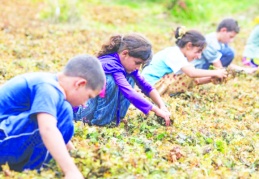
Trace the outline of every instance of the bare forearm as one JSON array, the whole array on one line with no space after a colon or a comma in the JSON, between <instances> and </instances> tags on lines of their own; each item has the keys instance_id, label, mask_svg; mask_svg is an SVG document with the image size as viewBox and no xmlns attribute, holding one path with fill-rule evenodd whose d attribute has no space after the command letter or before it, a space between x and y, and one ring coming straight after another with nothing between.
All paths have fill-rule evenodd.
<instances>
[{"instance_id":1,"label":"bare forearm","mask_svg":"<svg viewBox=\"0 0 259 179\"><path fill-rule=\"evenodd\" d=\"M257 71L257 68L244 67L233 64L230 64L229 67L231 70L239 71L243 71L248 74L251 74Z\"/></svg>"},{"instance_id":2,"label":"bare forearm","mask_svg":"<svg viewBox=\"0 0 259 179\"><path fill-rule=\"evenodd\" d=\"M222 78L227 76L227 74L226 69L209 70L197 69L193 67L187 66L181 69L186 75L192 78L210 77L215 77Z\"/></svg>"},{"instance_id":3,"label":"bare forearm","mask_svg":"<svg viewBox=\"0 0 259 179\"><path fill-rule=\"evenodd\" d=\"M49 151L50 153L60 166L63 171L66 175L67 172L78 170L76 166L73 161L68 152L62 136L58 129L56 128L49 128L43 131L40 131L44 143L46 147Z\"/></svg>"},{"instance_id":4,"label":"bare forearm","mask_svg":"<svg viewBox=\"0 0 259 179\"><path fill-rule=\"evenodd\" d=\"M207 77L211 77L216 76L216 71L214 70L208 70L198 69L194 69L194 70L186 72L185 71L186 75L187 75L192 78L196 78Z\"/></svg>"},{"instance_id":5,"label":"bare forearm","mask_svg":"<svg viewBox=\"0 0 259 179\"><path fill-rule=\"evenodd\" d=\"M229 67L230 69L240 71L245 69L245 68L234 64L230 64Z\"/></svg>"},{"instance_id":6,"label":"bare forearm","mask_svg":"<svg viewBox=\"0 0 259 179\"><path fill-rule=\"evenodd\" d=\"M204 84L210 83L211 81L211 77L204 77L202 78L197 78L195 79L195 83L199 85Z\"/></svg>"},{"instance_id":7,"label":"bare forearm","mask_svg":"<svg viewBox=\"0 0 259 179\"><path fill-rule=\"evenodd\" d=\"M75 150L75 148L72 142L70 141L69 141L66 146L68 148L66 149L70 151L71 150Z\"/></svg>"},{"instance_id":8,"label":"bare forearm","mask_svg":"<svg viewBox=\"0 0 259 179\"><path fill-rule=\"evenodd\" d=\"M40 134L42 138L44 144L52 156L60 166L65 175L65 178L76 178L80 179L84 177L82 175L74 163L68 152L67 148L62 135L58 128L57 127L57 121L55 117L47 113L37 113L37 118ZM70 147L70 143L68 143L68 147Z\"/></svg>"},{"instance_id":9,"label":"bare forearm","mask_svg":"<svg viewBox=\"0 0 259 179\"><path fill-rule=\"evenodd\" d=\"M217 60L217 61L213 63L213 66L216 68L223 68L222 64L220 60Z\"/></svg>"},{"instance_id":10,"label":"bare forearm","mask_svg":"<svg viewBox=\"0 0 259 179\"><path fill-rule=\"evenodd\" d=\"M153 102L159 107L160 107L160 108L165 106L165 105L157 90L155 89L153 89L150 93L149 95Z\"/></svg>"}]
</instances>

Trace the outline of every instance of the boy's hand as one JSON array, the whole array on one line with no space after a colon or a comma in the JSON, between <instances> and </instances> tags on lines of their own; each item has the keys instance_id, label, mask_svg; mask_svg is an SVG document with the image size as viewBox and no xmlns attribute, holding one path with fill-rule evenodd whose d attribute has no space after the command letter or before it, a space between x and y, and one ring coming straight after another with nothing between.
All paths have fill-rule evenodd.
<instances>
[{"instance_id":1,"label":"boy's hand","mask_svg":"<svg viewBox=\"0 0 259 179\"><path fill-rule=\"evenodd\" d=\"M49 114L45 113L37 113L37 118L40 134L42 138L44 144L52 156L54 158L61 168L65 175L65 178L83 178L82 174L81 174L70 156L66 147L63 137L61 133L57 127L57 121L55 117Z\"/></svg>"},{"instance_id":2,"label":"boy's hand","mask_svg":"<svg viewBox=\"0 0 259 179\"><path fill-rule=\"evenodd\" d=\"M75 170L77 171L70 171L65 174L65 179L84 179L83 175L81 174L79 170Z\"/></svg>"}]
</instances>

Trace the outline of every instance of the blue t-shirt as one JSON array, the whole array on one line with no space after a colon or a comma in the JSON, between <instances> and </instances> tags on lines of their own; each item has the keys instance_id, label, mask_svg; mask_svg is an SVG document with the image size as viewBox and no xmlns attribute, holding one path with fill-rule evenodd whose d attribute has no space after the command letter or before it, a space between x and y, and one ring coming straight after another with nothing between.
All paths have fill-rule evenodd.
<instances>
[{"instance_id":1,"label":"blue t-shirt","mask_svg":"<svg viewBox=\"0 0 259 179\"><path fill-rule=\"evenodd\" d=\"M15 130L7 123L18 120L20 118L20 123L31 121L37 124L36 118L36 114L41 112L43 113L47 113L55 117L57 120L58 125L65 122L68 126L73 127L73 115L71 105L67 102L63 93L59 89L56 75L45 73L31 73L29 74L21 75L14 78L5 83L0 89L0 128L4 130L8 136L13 135L19 134L22 132L28 132L23 129L15 128Z\"/></svg>"},{"instance_id":2,"label":"blue t-shirt","mask_svg":"<svg viewBox=\"0 0 259 179\"><path fill-rule=\"evenodd\" d=\"M206 47L203 51L200 59L197 59L191 62L193 65L194 63L195 68L202 69L203 65L207 62L209 63L213 63L219 60L222 56L222 53L221 55L220 50L226 46L225 44L221 43L218 41L216 32L214 32L207 35L206 36L206 41L208 45Z\"/></svg>"},{"instance_id":3,"label":"blue t-shirt","mask_svg":"<svg viewBox=\"0 0 259 179\"><path fill-rule=\"evenodd\" d=\"M187 66L191 65L178 46L173 46L175 47L168 47L161 51L160 51L154 55L150 64L143 69L142 74L146 81L153 85L159 81L164 75L172 73L177 74L181 74L183 73L181 69L186 66Z\"/></svg>"},{"instance_id":4,"label":"blue t-shirt","mask_svg":"<svg viewBox=\"0 0 259 179\"><path fill-rule=\"evenodd\" d=\"M3 157L10 155L17 159L13 162L18 162L23 159L23 155L31 148L42 145L44 146L40 136L39 137L37 118L37 113L47 113L53 116L57 119L57 126L61 133L66 144L70 140L74 132L72 107L68 101L65 100L65 95L60 91L56 75L47 73L30 73L15 77L4 84L0 89L0 158L4 160ZM26 142L32 147L25 146L19 142ZM10 146L17 146L15 149L11 148L8 152L7 147ZM34 140L29 136L33 136L36 141L29 142L27 141ZM33 168L30 165L26 167ZM45 122L49 122L47 118ZM8 143L9 139L12 143ZM40 156L35 155L36 158ZM30 158L31 161L35 159ZM30 144L34 142L36 144ZM43 155L47 155L47 152Z\"/></svg>"}]
</instances>

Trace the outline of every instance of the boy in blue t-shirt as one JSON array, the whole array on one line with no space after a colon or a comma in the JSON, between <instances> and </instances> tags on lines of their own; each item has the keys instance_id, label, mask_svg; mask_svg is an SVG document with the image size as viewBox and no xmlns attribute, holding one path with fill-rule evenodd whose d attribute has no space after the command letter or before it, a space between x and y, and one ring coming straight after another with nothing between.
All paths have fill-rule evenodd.
<instances>
[{"instance_id":1,"label":"boy in blue t-shirt","mask_svg":"<svg viewBox=\"0 0 259 179\"><path fill-rule=\"evenodd\" d=\"M97 96L104 85L105 76L100 63L96 57L85 55L80 55L70 59L63 71L57 74L41 73L29 73L15 77L4 84L0 89L0 166L7 163L11 169L18 171L22 171L26 169L39 169L53 157L61 167L66 177L75 178L83 178L70 156L66 147L72 147L72 143L69 142L73 135L74 130L73 123L73 115L72 106L77 106L85 103L88 99Z\"/></svg>"},{"instance_id":2,"label":"boy in blue t-shirt","mask_svg":"<svg viewBox=\"0 0 259 179\"><path fill-rule=\"evenodd\" d=\"M218 25L216 32L211 33L206 35L206 38L207 46L203 52L201 58L197 59L192 62L195 66L195 68L202 69L209 69L209 66L212 65L216 68L228 67L233 70L243 71L247 73L251 73L255 72L255 69L242 67L234 64L232 62L234 58L234 51L229 45L230 41L231 43L235 37L239 32L240 29L238 23L235 19L230 18L226 18L221 21Z\"/></svg>"}]
</instances>

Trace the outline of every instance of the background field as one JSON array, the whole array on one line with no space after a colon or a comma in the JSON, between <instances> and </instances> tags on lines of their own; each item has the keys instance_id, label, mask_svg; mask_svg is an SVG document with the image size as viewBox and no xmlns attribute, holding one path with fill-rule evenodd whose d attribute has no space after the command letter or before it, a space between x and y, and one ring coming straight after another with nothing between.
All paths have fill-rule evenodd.
<instances>
[{"instance_id":1,"label":"background field","mask_svg":"<svg viewBox=\"0 0 259 179\"><path fill-rule=\"evenodd\" d=\"M154 178L259 178L259 102L258 75L248 75L240 74L225 84L217 85L210 84L197 87L179 96L171 98L165 95L164 99L172 112L173 125L165 128L153 114L146 117L133 107L129 111L126 118L128 123L123 123L117 128L83 126L81 123L76 123L76 129L73 141L78 150L71 153L76 163L86 178L127 178L131 179ZM27 72L38 71L57 72L74 55L85 53L94 54L98 51L102 43L111 35L118 33L141 32L152 42L154 52L174 44L173 31L178 25L184 25L191 29L196 29L205 34L215 30L217 24L223 17L233 17L237 19L241 27L241 32L232 44L236 51L235 63L241 65L241 55L247 38L253 27L253 18L258 15L259 1L255 0L246 1L242 0L237 1L231 0L220 1L206 0L144 0L140 2L136 0L90 0L86 1L72 0L49 1L45 0L0 0L0 84L16 75ZM9 171L6 166L0 174L0 178L62 178L62 172L53 161L49 166L39 174L34 171L19 173Z\"/></svg>"}]
</instances>

